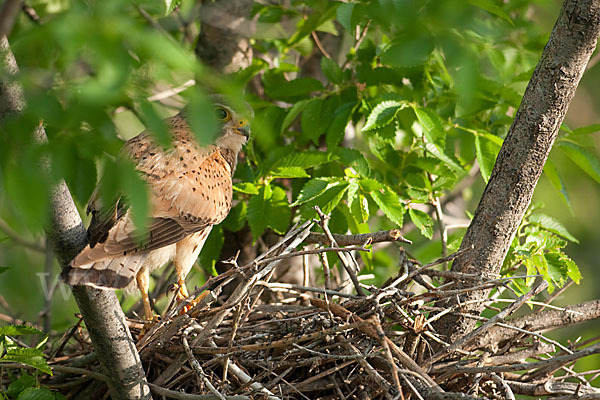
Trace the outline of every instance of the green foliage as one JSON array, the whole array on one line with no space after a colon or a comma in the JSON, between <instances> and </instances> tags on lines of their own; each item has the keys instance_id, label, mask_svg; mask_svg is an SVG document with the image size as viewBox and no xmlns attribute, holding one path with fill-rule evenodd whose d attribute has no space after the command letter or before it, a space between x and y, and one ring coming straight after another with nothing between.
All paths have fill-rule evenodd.
<instances>
[{"instance_id":1,"label":"green foliage","mask_svg":"<svg viewBox=\"0 0 600 400\"><path fill-rule=\"evenodd\" d=\"M148 100L159 88L180 86L192 79L198 84L182 92L177 100L186 104L190 123L200 143L210 143L217 127L208 92L222 92L236 105L242 103L241 89L250 82L247 99L254 109L253 137L235 174L234 208L222 227L213 229L199 262L212 272L224 240L222 228L237 232L248 226L255 241L268 230L281 234L297 221L315 217L315 205L331 215L330 226L338 233L358 233L413 226L414 252L432 258L439 256L440 245L432 206L446 194L467 199L466 193L478 191L489 180L498 153L548 34L530 19L532 2L500 2L488 0L429 2L368 0L362 1L301 0L290 2L254 2L252 14L259 26L251 39L254 63L230 77L214 74L195 59L193 33L201 27L192 0L136 1L107 0L96 2L35 2L45 21L39 27L22 17L9 38L22 72L18 75L28 106L21 116L10 119L0 127L0 217L22 228L18 233L41 232L48 217L48 195L58 180L64 178L82 210L101 175L101 198L108 204L119 196L131 205L136 226L143 228L149 210L147 189L130 164L118 155L123 140L140 132L117 128L116 120L123 109L136 116L162 146L168 147L169 136L162 119L176 112L175 107ZM575 240L559 222L546 215L530 213L522 225L504 267L505 274L514 274L521 265L530 273L540 274L555 286L570 278L579 282L578 266L563 252L566 242ZM592 178L600 183L600 165L590 136L600 129L597 124L571 130L564 126L557 144L559 151ZM549 161L544 172L564 203L572 207L559 166ZM390 256L360 255L370 271L391 270ZM41 120L47 132L49 143L37 143L31 134ZM457 249L463 230L450 231L449 249ZM469 218L476 204L470 204L456 217ZM478 183L468 183L469 171L478 171ZM544 8L550 2L541 0L535 6ZM162 29L155 29L148 16ZM49 170L41 161L49 160Z\"/></svg>"},{"instance_id":2,"label":"green foliage","mask_svg":"<svg viewBox=\"0 0 600 400\"><path fill-rule=\"evenodd\" d=\"M46 342L47 338L43 332L30 326L22 325L8 325L0 327L0 364L9 362L13 363L17 363L30 366L42 372L52 375L52 372L45 359L42 349ZM38 344L35 348L26 348L19 345L15 340L10 337L15 336L22 336L25 335L42 335L43 339Z\"/></svg>"}]
</instances>

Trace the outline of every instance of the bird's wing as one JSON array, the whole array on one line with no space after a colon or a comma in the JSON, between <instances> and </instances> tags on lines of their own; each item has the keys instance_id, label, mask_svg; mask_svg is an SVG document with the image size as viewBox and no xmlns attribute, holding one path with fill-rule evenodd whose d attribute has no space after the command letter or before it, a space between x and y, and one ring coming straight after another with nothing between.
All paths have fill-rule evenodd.
<instances>
[{"instance_id":1,"label":"bird's wing","mask_svg":"<svg viewBox=\"0 0 600 400\"><path fill-rule=\"evenodd\" d=\"M100 238L94 247L88 246L72 261L71 266L75 268L90 268L94 262L157 249L175 243L191 233L199 231L210 225L219 224L230 210L232 193L231 169L216 146L201 147L179 135L181 129L189 129L180 119L170 119L171 127L174 140L174 148L166 151L153 142L146 132L127 142L126 149L136 163L136 167L150 186L151 219L145 236L140 236L134 225L129 212L120 212L117 204L113 212L97 212L98 220L95 224L95 237Z\"/></svg>"}]
</instances>

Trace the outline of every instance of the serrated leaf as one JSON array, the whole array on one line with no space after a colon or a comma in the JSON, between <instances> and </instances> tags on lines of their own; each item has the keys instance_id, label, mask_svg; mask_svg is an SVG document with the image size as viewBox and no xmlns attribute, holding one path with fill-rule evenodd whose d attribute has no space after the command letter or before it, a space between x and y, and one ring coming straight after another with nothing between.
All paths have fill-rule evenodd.
<instances>
[{"instance_id":1,"label":"serrated leaf","mask_svg":"<svg viewBox=\"0 0 600 400\"><path fill-rule=\"evenodd\" d=\"M269 215L269 225L277 234L284 234L288 229L291 216L291 211L286 192L278 186L272 186L272 195L270 200Z\"/></svg>"},{"instance_id":2,"label":"serrated leaf","mask_svg":"<svg viewBox=\"0 0 600 400\"><path fill-rule=\"evenodd\" d=\"M409 103L405 101L383 101L374 108L369 115L363 130L367 131L383 127L389 124L396 116L397 112L409 106Z\"/></svg>"},{"instance_id":3,"label":"serrated leaf","mask_svg":"<svg viewBox=\"0 0 600 400\"><path fill-rule=\"evenodd\" d=\"M283 133L294 121L303 110L310 100L306 99L297 102L290 108L285 117L282 124L281 129L281 133Z\"/></svg>"},{"instance_id":4,"label":"serrated leaf","mask_svg":"<svg viewBox=\"0 0 600 400\"><path fill-rule=\"evenodd\" d=\"M7 362L14 362L30 366L48 374L52 375L52 372L45 359L42 351L38 349L28 348L9 348L4 356L0 359L0 363Z\"/></svg>"},{"instance_id":5,"label":"serrated leaf","mask_svg":"<svg viewBox=\"0 0 600 400\"><path fill-rule=\"evenodd\" d=\"M433 235L433 221L428 214L420 210L409 208L409 214L411 219L417 228L421 231L422 235L429 239L431 239Z\"/></svg>"},{"instance_id":6,"label":"serrated leaf","mask_svg":"<svg viewBox=\"0 0 600 400\"><path fill-rule=\"evenodd\" d=\"M561 199L565 204L568 208L571 213L573 213L569 196L563 181L558 172L554 164L551 160L547 160L544 166L543 170L546 176L549 180L554 188L558 193Z\"/></svg>"},{"instance_id":7,"label":"serrated leaf","mask_svg":"<svg viewBox=\"0 0 600 400\"><path fill-rule=\"evenodd\" d=\"M253 183L247 182L241 182L234 185L233 186L233 190L237 191L238 192L249 194L258 194L258 188Z\"/></svg>"},{"instance_id":8,"label":"serrated leaf","mask_svg":"<svg viewBox=\"0 0 600 400\"><path fill-rule=\"evenodd\" d=\"M46 335L42 331L30 326L24 325L6 325L4 326L0 326L0 335L9 335L13 336L26 335Z\"/></svg>"},{"instance_id":9,"label":"serrated leaf","mask_svg":"<svg viewBox=\"0 0 600 400\"><path fill-rule=\"evenodd\" d=\"M563 141L558 144L558 148L562 151L580 168L591 177L599 183L600 183L600 162L596 156L590 151L570 142Z\"/></svg>"},{"instance_id":10,"label":"serrated leaf","mask_svg":"<svg viewBox=\"0 0 600 400\"><path fill-rule=\"evenodd\" d=\"M558 235L570 241L575 243L579 243L577 239L569 233L567 229L560 222L553 218L545 214L537 213L529 216L528 221L533 224Z\"/></svg>"},{"instance_id":11,"label":"serrated leaf","mask_svg":"<svg viewBox=\"0 0 600 400\"><path fill-rule=\"evenodd\" d=\"M292 205L294 207L305 203L321 194L334 182L333 178L315 178L308 181L304 186L300 192L296 200Z\"/></svg>"},{"instance_id":12,"label":"serrated leaf","mask_svg":"<svg viewBox=\"0 0 600 400\"><path fill-rule=\"evenodd\" d=\"M424 131L426 138L431 142L443 147L445 142L445 133L441 122L438 116L431 111L427 109L416 106L412 106L413 109L418 120Z\"/></svg>"},{"instance_id":13,"label":"serrated leaf","mask_svg":"<svg viewBox=\"0 0 600 400\"><path fill-rule=\"evenodd\" d=\"M300 167L278 167L269 174L274 178L303 178L310 177L310 175L306 173L305 169Z\"/></svg>"},{"instance_id":14,"label":"serrated leaf","mask_svg":"<svg viewBox=\"0 0 600 400\"><path fill-rule=\"evenodd\" d=\"M320 63L322 72L325 76L331 83L338 84L342 82L344 77L343 72L336 62L327 57L322 57Z\"/></svg>"},{"instance_id":15,"label":"serrated leaf","mask_svg":"<svg viewBox=\"0 0 600 400\"><path fill-rule=\"evenodd\" d=\"M300 152L296 151L286 156L275 165L278 167L298 167L306 169L331 161L332 156L330 153L314 151L304 151Z\"/></svg>"},{"instance_id":16,"label":"serrated leaf","mask_svg":"<svg viewBox=\"0 0 600 400\"><path fill-rule=\"evenodd\" d=\"M563 255L565 263L567 267L567 273L570 278L577 284L579 284L582 277L582 276L578 267L576 263L565 255Z\"/></svg>"},{"instance_id":17,"label":"serrated leaf","mask_svg":"<svg viewBox=\"0 0 600 400\"><path fill-rule=\"evenodd\" d=\"M400 202L398 195L385 186L382 191L377 190L370 193L371 197L379 207L386 217L400 228L403 224L403 215L405 211L404 206Z\"/></svg>"},{"instance_id":18,"label":"serrated leaf","mask_svg":"<svg viewBox=\"0 0 600 400\"><path fill-rule=\"evenodd\" d=\"M426 150L435 157L444 162L444 164L454 171L464 175L464 169L453 159L444 153L444 151L437 145L433 143L426 143L425 146Z\"/></svg>"},{"instance_id":19,"label":"serrated leaf","mask_svg":"<svg viewBox=\"0 0 600 400\"><path fill-rule=\"evenodd\" d=\"M335 155L339 157L339 161L343 164L351 167L355 169L360 175L365 177L370 175L370 168L368 163L365 157L360 151L353 149L342 147L338 147L335 151Z\"/></svg>"},{"instance_id":20,"label":"serrated leaf","mask_svg":"<svg viewBox=\"0 0 600 400\"><path fill-rule=\"evenodd\" d=\"M487 137L480 135L476 135L475 140L476 156L479 166L481 175L486 183L488 182L496 160L499 149L497 145L491 141Z\"/></svg>"}]
</instances>

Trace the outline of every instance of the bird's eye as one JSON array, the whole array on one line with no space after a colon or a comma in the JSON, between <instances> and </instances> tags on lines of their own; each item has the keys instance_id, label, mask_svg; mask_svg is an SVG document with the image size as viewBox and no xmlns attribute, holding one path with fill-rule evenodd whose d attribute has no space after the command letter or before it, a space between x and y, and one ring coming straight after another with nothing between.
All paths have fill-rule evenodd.
<instances>
[{"instance_id":1,"label":"bird's eye","mask_svg":"<svg viewBox=\"0 0 600 400\"><path fill-rule=\"evenodd\" d=\"M228 121L230 118L230 114L225 108L221 107L217 107L215 110L215 114L218 120L219 119L221 121Z\"/></svg>"}]
</instances>

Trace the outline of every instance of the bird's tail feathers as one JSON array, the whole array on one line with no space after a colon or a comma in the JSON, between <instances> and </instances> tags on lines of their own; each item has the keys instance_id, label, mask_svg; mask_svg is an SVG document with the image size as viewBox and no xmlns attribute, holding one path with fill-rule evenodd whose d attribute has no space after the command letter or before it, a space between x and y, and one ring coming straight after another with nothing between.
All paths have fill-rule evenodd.
<instances>
[{"instance_id":1,"label":"bird's tail feathers","mask_svg":"<svg viewBox=\"0 0 600 400\"><path fill-rule=\"evenodd\" d=\"M136 276L148 254L143 252L142 254L129 255L125 257L107 258L86 264L79 264L75 263L76 259L68 267L63 270L61 276L65 282L71 285L84 285L104 289L114 289L125 288Z\"/></svg>"}]
</instances>

